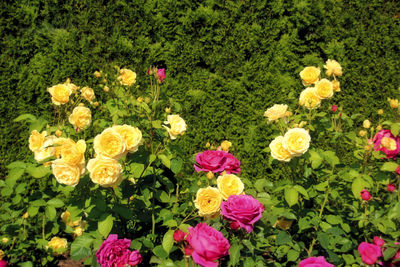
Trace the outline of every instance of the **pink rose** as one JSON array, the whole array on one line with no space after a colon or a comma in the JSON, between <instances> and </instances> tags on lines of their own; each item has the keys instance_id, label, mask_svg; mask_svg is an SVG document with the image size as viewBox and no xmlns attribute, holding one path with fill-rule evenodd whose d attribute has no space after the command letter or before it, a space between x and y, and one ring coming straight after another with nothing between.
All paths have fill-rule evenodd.
<instances>
[{"instance_id":1,"label":"pink rose","mask_svg":"<svg viewBox=\"0 0 400 267\"><path fill-rule=\"evenodd\" d=\"M6 267L7 266L7 262L3 260L0 260L0 267Z\"/></svg>"},{"instance_id":2,"label":"pink rose","mask_svg":"<svg viewBox=\"0 0 400 267\"><path fill-rule=\"evenodd\" d=\"M197 154L196 157L196 163L198 163L194 165L195 170L198 172L202 171L207 172L219 173L225 170L228 174L231 173L240 173L240 161L231 154L227 152L223 151L213 150L207 150Z\"/></svg>"},{"instance_id":3,"label":"pink rose","mask_svg":"<svg viewBox=\"0 0 400 267\"><path fill-rule=\"evenodd\" d=\"M182 230L179 229L175 231L173 235L173 240L174 238L175 242L180 242L184 240L187 234L182 231Z\"/></svg>"},{"instance_id":4,"label":"pink rose","mask_svg":"<svg viewBox=\"0 0 400 267\"><path fill-rule=\"evenodd\" d=\"M400 175L400 165L396 168L396 171L395 169L396 174Z\"/></svg>"},{"instance_id":5,"label":"pink rose","mask_svg":"<svg viewBox=\"0 0 400 267\"><path fill-rule=\"evenodd\" d=\"M224 237L222 233L209 226L205 223L198 223L195 228L189 227L189 233L186 239L193 250L192 255L194 262L204 267L218 267L218 262L214 262L224 256L229 255L229 251L230 245L228 240Z\"/></svg>"},{"instance_id":6,"label":"pink rose","mask_svg":"<svg viewBox=\"0 0 400 267\"><path fill-rule=\"evenodd\" d=\"M135 266L141 263L142 261L142 257L138 250L134 250L136 251L132 251L132 254L131 252L129 259L129 263L127 263L131 266Z\"/></svg>"},{"instance_id":7,"label":"pink rose","mask_svg":"<svg viewBox=\"0 0 400 267\"><path fill-rule=\"evenodd\" d=\"M241 169L240 168L240 161L231 154L227 152L226 151L226 156L225 154L226 160L224 165L224 169L228 174L233 173L240 173Z\"/></svg>"},{"instance_id":8,"label":"pink rose","mask_svg":"<svg viewBox=\"0 0 400 267\"><path fill-rule=\"evenodd\" d=\"M396 189L395 185L391 183L387 185L387 191L392 192Z\"/></svg>"},{"instance_id":9,"label":"pink rose","mask_svg":"<svg viewBox=\"0 0 400 267\"><path fill-rule=\"evenodd\" d=\"M375 264L379 257L383 255L382 254L380 247L376 245L365 242L363 242L359 245L358 250L359 254L360 253L362 261L365 263L370 265Z\"/></svg>"},{"instance_id":10,"label":"pink rose","mask_svg":"<svg viewBox=\"0 0 400 267\"><path fill-rule=\"evenodd\" d=\"M360 192L362 200L367 201L369 201L370 200L372 196L371 195L366 189L364 189Z\"/></svg>"},{"instance_id":11,"label":"pink rose","mask_svg":"<svg viewBox=\"0 0 400 267\"><path fill-rule=\"evenodd\" d=\"M162 83L165 78L166 78L165 69L166 68L161 68L163 69L158 69L157 72L156 76L159 82Z\"/></svg>"},{"instance_id":12,"label":"pink rose","mask_svg":"<svg viewBox=\"0 0 400 267\"><path fill-rule=\"evenodd\" d=\"M138 251L131 252L129 249L132 240L126 239L118 239L118 235L114 234L110 234L106 240L102 243L99 249L96 254L97 262L101 264L102 267L122 267L127 264L134 265L138 265L142 261L141 256ZM133 263L138 262L137 264Z\"/></svg>"},{"instance_id":13,"label":"pink rose","mask_svg":"<svg viewBox=\"0 0 400 267\"><path fill-rule=\"evenodd\" d=\"M230 195L228 199L221 204L221 213L224 219L233 221L238 223L240 227L245 229L248 233L252 232L254 223L258 221L261 217L264 210L264 206L256 199L249 195Z\"/></svg>"},{"instance_id":14,"label":"pink rose","mask_svg":"<svg viewBox=\"0 0 400 267\"><path fill-rule=\"evenodd\" d=\"M338 108L338 106L336 105L332 105L331 108L332 112L336 112Z\"/></svg>"},{"instance_id":15,"label":"pink rose","mask_svg":"<svg viewBox=\"0 0 400 267\"><path fill-rule=\"evenodd\" d=\"M334 265L327 262L323 256L320 256L316 257L310 257L301 261L300 260L299 267L334 267Z\"/></svg>"},{"instance_id":16,"label":"pink rose","mask_svg":"<svg viewBox=\"0 0 400 267\"><path fill-rule=\"evenodd\" d=\"M374 236L373 241L374 244L380 247L382 247L385 243L385 241L377 236Z\"/></svg>"},{"instance_id":17,"label":"pink rose","mask_svg":"<svg viewBox=\"0 0 400 267\"><path fill-rule=\"evenodd\" d=\"M192 247L188 244L184 249L184 254L188 256L191 256L193 252L194 251Z\"/></svg>"},{"instance_id":18,"label":"pink rose","mask_svg":"<svg viewBox=\"0 0 400 267\"><path fill-rule=\"evenodd\" d=\"M400 150L400 136L394 137L390 130L380 130L373 138L374 146L374 150L377 151L381 151L385 153L387 158L395 158L399 152Z\"/></svg>"}]
</instances>

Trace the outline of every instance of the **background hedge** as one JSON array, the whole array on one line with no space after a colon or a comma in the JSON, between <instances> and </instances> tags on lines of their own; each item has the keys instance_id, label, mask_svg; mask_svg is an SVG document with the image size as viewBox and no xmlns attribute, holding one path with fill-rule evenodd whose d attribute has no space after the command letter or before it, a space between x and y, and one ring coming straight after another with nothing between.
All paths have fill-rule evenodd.
<instances>
[{"instance_id":1,"label":"background hedge","mask_svg":"<svg viewBox=\"0 0 400 267\"><path fill-rule=\"evenodd\" d=\"M188 156L205 149L206 141L217 144L224 139L231 140L235 148L234 154L242 161L245 176L260 178L265 177L276 178L280 173L268 163L269 153L262 152L273 137L262 113L274 103L294 103L303 89L298 73L307 65L323 65L326 59L335 59L343 65L344 74L341 80L342 91L330 103L339 103L349 114L361 112L372 119L376 118L376 108L385 106L387 96L398 97L397 89L400 85L400 2L376 0L342 1L334 0L285 0L223 1L219 0L199 1L168 0L60 1L19 0L15 1L0 1L0 114L0 147L0 173L5 174L5 166L12 161L33 157L27 146L28 131L26 125L11 121L21 113L30 113L52 118L52 106L47 88L70 77L73 83L83 86L94 84L93 72L105 66L117 65L133 69L138 73L140 85L144 80L146 69L151 65L167 68L167 78L164 93L182 102L184 109L181 113L189 127L186 135L180 140ZM96 89L96 93L100 99L105 93Z\"/></svg>"}]
</instances>

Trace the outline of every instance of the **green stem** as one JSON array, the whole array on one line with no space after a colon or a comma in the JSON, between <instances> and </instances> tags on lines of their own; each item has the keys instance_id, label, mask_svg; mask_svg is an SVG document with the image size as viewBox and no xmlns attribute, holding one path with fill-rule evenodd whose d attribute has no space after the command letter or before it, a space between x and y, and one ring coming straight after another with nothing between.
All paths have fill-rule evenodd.
<instances>
[{"instance_id":1,"label":"green stem","mask_svg":"<svg viewBox=\"0 0 400 267\"><path fill-rule=\"evenodd\" d=\"M42 221L42 239L45 240L45 220L46 216L44 215L43 214Z\"/></svg>"},{"instance_id":2,"label":"green stem","mask_svg":"<svg viewBox=\"0 0 400 267\"><path fill-rule=\"evenodd\" d=\"M397 176L398 180L398 189L397 187L398 191L398 200L400 203L400 176L399 175Z\"/></svg>"}]
</instances>

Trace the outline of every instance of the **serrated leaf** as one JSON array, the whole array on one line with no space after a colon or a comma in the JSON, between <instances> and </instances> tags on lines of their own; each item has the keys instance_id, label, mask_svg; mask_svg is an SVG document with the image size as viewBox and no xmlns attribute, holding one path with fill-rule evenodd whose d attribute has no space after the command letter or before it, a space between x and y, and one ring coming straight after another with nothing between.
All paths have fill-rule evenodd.
<instances>
[{"instance_id":1,"label":"serrated leaf","mask_svg":"<svg viewBox=\"0 0 400 267\"><path fill-rule=\"evenodd\" d=\"M99 222L98 223L98 229L101 235L106 238L112 230L113 224L114 219L112 215L108 215L105 219Z\"/></svg>"},{"instance_id":2,"label":"serrated leaf","mask_svg":"<svg viewBox=\"0 0 400 267\"><path fill-rule=\"evenodd\" d=\"M163 238L162 245L163 248L168 255L173 246L174 242L173 236L174 232L174 230L168 230L164 236Z\"/></svg>"},{"instance_id":3,"label":"serrated leaf","mask_svg":"<svg viewBox=\"0 0 400 267\"><path fill-rule=\"evenodd\" d=\"M400 131L400 123L393 123L391 126L391 132L394 136L398 136Z\"/></svg>"},{"instance_id":4,"label":"serrated leaf","mask_svg":"<svg viewBox=\"0 0 400 267\"><path fill-rule=\"evenodd\" d=\"M180 158L173 158L171 161L171 171L176 174L177 174L181 171L183 163L183 160Z\"/></svg>"},{"instance_id":5,"label":"serrated leaf","mask_svg":"<svg viewBox=\"0 0 400 267\"><path fill-rule=\"evenodd\" d=\"M284 245L290 242L291 242L291 236L286 232L282 231L276 236L276 241L275 239L276 245L280 246L283 245Z\"/></svg>"},{"instance_id":6,"label":"serrated leaf","mask_svg":"<svg viewBox=\"0 0 400 267\"><path fill-rule=\"evenodd\" d=\"M323 181L325 182L319 183L320 184L314 186L315 189L319 191L325 191L327 186L328 186L328 181Z\"/></svg>"},{"instance_id":7,"label":"serrated leaf","mask_svg":"<svg viewBox=\"0 0 400 267\"><path fill-rule=\"evenodd\" d=\"M71 245L71 258L75 260L80 260L85 258L91 255L91 250L90 248L92 244L93 240L91 237L84 234L84 235L77 237Z\"/></svg>"},{"instance_id":8,"label":"serrated leaf","mask_svg":"<svg viewBox=\"0 0 400 267\"><path fill-rule=\"evenodd\" d=\"M389 247L387 248L383 251L383 256L385 261L389 260L389 259L393 258L398 250L398 248Z\"/></svg>"},{"instance_id":9,"label":"serrated leaf","mask_svg":"<svg viewBox=\"0 0 400 267\"><path fill-rule=\"evenodd\" d=\"M18 168L13 168L15 169L11 169L5 181L6 184L11 188L13 188L15 185L17 181L24 173L24 169Z\"/></svg>"},{"instance_id":10,"label":"serrated leaf","mask_svg":"<svg viewBox=\"0 0 400 267\"><path fill-rule=\"evenodd\" d=\"M160 154L159 156L158 154L158 157L164 165L165 166L170 169L171 167L171 163L169 158L164 154Z\"/></svg>"},{"instance_id":11,"label":"serrated leaf","mask_svg":"<svg viewBox=\"0 0 400 267\"><path fill-rule=\"evenodd\" d=\"M143 172L145 167L144 164L140 163L133 163L129 166L131 167L131 172L134 178L140 178L140 176Z\"/></svg>"},{"instance_id":12,"label":"serrated leaf","mask_svg":"<svg viewBox=\"0 0 400 267\"><path fill-rule=\"evenodd\" d=\"M301 186L297 185L295 185L294 188L295 189L301 194L305 197L304 198L308 200L309 198L308 194L305 188Z\"/></svg>"},{"instance_id":13,"label":"serrated leaf","mask_svg":"<svg viewBox=\"0 0 400 267\"><path fill-rule=\"evenodd\" d=\"M50 221L55 219L57 212L56 214L56 209L54 207L50 206L46 206L45 210L45 214L47 219L50 220Z\"/></svg>"},{"instance_id":14,"label":"serrated leaf","mask_svg":"<svg viewBox=\"0 0 400 267\"><path fill-rule=\"evenodd\" d=\"M287 256L287 261L295 261L297 260L299 256L299 252L292 249L288 251Z\"/></svg>"},{"instance_id":15,"label":"serrated leaf","mask_svg":"<svg viewBox=\"0 0 400 267\"><path fill-rule=\"evenodd\" d=\"M355 198L361 198L360 194L362 190L370 186L369 185L363 178L358 177L353 181L352 186L352 191Z\"/></svg>"},{"instance_id":16,"label":"serrated leaf","mask_svg":"<svg viewBox=\"0 0 400 267\"><path fill-rule=\"evenodd\" d=\"M393 172L396 170L399 165L397 163L393 162L386 162L382 165L381 169L382 171L386 171Z\"/></svg>"},{"instance_id":17,"label":"serrated leaf","mask_svg":"<svg viewBox=\"0 0 400 267\"><path fill-rule=\"evenodd\" d=\"M326 249L329 249L329 235L325 233L321 232L318 232L317 237L318 240L322 247Z\"/></svg>"},{"instance_id":18,"label":"serrated leaf","mask_svg":"<svg viewBox=\"0 0 400 267\"><path fill-rule=\"evenodd\" d=\"M164 259L168 257L168 252L167 254L165 250L164 250L162 246L159 245L157 246L152 250L155 255L160 258Z\"/></svg>"},{"instance_id":19,"label":"serrated leaf","mask_svg":"<svg viewBox=\"0 0 400 267\"><path fill-rule=\"evenodd\" d=\"M287 202L290 207L298 203L298 192L295 188L291 187L292 188L285 188L284 194L286 202Z\"/></svg>"},{"instance_id":20,"label":"serrated leaf","mask_svg":"<svg viewBox=\"0 0 400 267\"><path fill-rule=\"evenodd\" d=\"M51 199L47 202L47 205L52 206L56 208L60 208L64 206L65 205L63 201L59 199L55 198Z\"/></svg>"},{"instance_id":21,"label":"serrated leaf","mask_svg":"<svg viewBox=\"0 0 400 267\"><path fill-rule=\"evenodd\" d=\"M46 176L46 175L51 173L51 171L49 167L40 166L36 167L31 166L31 167L26 168L26 172L32 176L32 177L37 178L41 178Z\"/></svg>"},{"instance_id":22,"label":"serrated leaf","mask_svg":"<svg viewBox=\"0 0 400 267\"><path fill-rule=\"evenodd\" d=\"M229 266L237 266L239 262L240 256L240 250L244 247L238 242L234 242L231 246L229 250L230 257Z\"/></svg>"}]
</instances>

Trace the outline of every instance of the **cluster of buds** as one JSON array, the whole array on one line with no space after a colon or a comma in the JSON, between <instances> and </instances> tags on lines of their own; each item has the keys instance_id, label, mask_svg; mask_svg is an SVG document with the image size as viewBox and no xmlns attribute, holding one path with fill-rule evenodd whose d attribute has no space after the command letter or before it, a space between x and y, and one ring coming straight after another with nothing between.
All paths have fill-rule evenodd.
<instances>
[{"instance_id":1,"label":"cluster of buds","mask_svg":"<svg viewBox=\"0 0 400 267\"><path fill-rule=\"evenodd\" d=\"M165 68L158 69L157 67L152 67L147 70L147 74L151 76L154 75L158 82L160 83L164 82L163 81L166 77Z\"/></svg>"}]
</instances>

